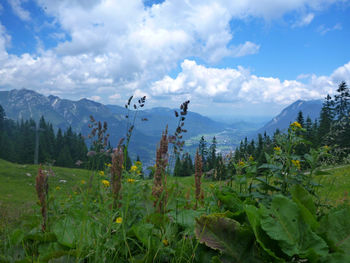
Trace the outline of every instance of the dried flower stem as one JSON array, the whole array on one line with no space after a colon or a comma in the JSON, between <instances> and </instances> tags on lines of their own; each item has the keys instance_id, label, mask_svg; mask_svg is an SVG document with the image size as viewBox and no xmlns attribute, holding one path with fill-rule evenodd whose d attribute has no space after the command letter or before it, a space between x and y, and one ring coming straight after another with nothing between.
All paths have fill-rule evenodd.
<instances>
[{"instance_id":1,"label":"dried flower stem","mask_svg":"<svg viewBox=\"0 0 350 263\"><path fill-rule=\"evenodd\" d=\"M200 202L204 197L203 193L201 189L201 185L202 169L202 159L197 149L195 160L195 186L196 190L195 192L196 202L195 209L197 208L198 202Z\"/></svg>"},{"instance_id":2,"label":"dried flower stem","mask_svg":"<svg viewBox=\"0 0 350 263\"><path fill-rule=\"evenodd\" d=\"M113 207L113 208L120 207L121 205L120 201L122 198L121 190L122 186L122 176L124 157L124 155L121 144L122 146L123 139L121 139L116 150L113 152L112 157L111 178L112 191L114 200Z\"/></svg>"},{"instance_id":3,"label":"dried flower stem","mask_svg":"<svg viewBox=\"0 0 350 263\"><path fill-rule=\"evenodd\" d=\"M168 162L168 126L166 126L166 130L163 132L159 147L158 147L156 155L156 170L154 176L154 183L152 191L152 194L155 198L154 205L157 209L158 212L164 213L166 208L167 199L166 180L166 169Z\"/></svg>"},{"instance_id":4,"label":"dried flower stem","mask_svg":"<svg viewBox=\"0 0 350 263\"><path fill-rule=\"evenodd\" d=\"M41 165L40 166L38 170L38 174L36 177L36 189L40 204L41 208L42 218L43 216L42 230L44 231L46 230L47 214L47 206L48 186L48 180L47 175L43 173Z\"/></svg>"}]
</instances>

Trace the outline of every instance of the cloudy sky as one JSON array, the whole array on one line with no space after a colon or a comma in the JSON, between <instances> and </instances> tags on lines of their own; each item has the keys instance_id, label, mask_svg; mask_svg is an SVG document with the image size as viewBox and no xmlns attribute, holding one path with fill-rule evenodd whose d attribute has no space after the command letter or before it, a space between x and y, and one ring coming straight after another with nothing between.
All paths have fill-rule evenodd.
<instances>
[{"instance_id":1,"label":"cloudy sky","mask_svg":"<svg viewBox=\"0 0 350 263\"><path fill-rule=\"evenodd\" d=\"M0 90L6 90L23 88L32 89L46 95L53 94L63 98L78 99L85 97L107 104L123 105L129 96L133 94L137 96L148 95L147 107L164 106L177 107L186 99L191 99L190 110L208 115L261 116L274 115L287 105L299 99L321 99L328 93L332 94L341 80L350 81L350 1L342 0L174 0L0 0Z\"/></svg>"}]
</instances>

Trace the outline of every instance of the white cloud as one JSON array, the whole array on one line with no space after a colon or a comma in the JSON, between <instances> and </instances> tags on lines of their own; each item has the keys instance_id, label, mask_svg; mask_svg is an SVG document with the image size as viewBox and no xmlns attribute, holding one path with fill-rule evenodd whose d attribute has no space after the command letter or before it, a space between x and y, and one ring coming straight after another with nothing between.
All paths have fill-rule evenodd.
<instances>
[{"instance_id":1,"label":"white cloud","mask_svg":"<svg viewBox=\"0 0 350 263\"><path fill-rule=\"evenodd\" d=\"M16 0L8 0L8 2L10 5L13 11L21 20L25 21L29 21L31 19L30 17L30 13L22 7L21 2L25 2L26 1Z\"/></svg>"},{"instance_id":2,"label":"white cloud","mask_svg":"<svg viewBox=\"0 0 350 263\"><path fill-rule=\"evenodd\" d=\"M199 101L214 102L221 102L234 103L238 101L245 103L251 103L255 104L264 103L275 103L281 105L287 105L299 99L318 99L323 98L328 94L333 94L339 82L343 80L350 81L350 63L338 68L329 76L303 75L304 83L296 80L282 80L272 77L261 77L251 74L241 66L236 69L229 68L223 69L211 68L198 65L195 61L185 60L181 66L182 70L175 79L167 76L161 80L154 82L151 88L152 95L156 96L175 95L190 95Z\"/></svg>"},{"instance_id":3,"label":"white cloud","mask_svg":"<svg viewBox=\"0 0 350 263\"><path fill-rule=\"evenodd\" d=\"M88 98L88 99L98 102L99 102L103 99L99 96L92 96Z\"/></svg>"},{"instance_id":4,"label":"white cloud","mask_svg":"<svg viewBox=\"0 0 350 263\"><path fill-rule=\"evenodd\" d=\"M315 16L313 13L309 13L305 15L306 16L301 17L301 19L293 24L293 27L301 27L309 25L311 23Z\"/></svg>"},{"instance_id":5,"label":"white cloud","mask_svg":"<svg viewBox=\"0 0 350 263\"><path fill-rule=\"evenodd\" d=\"M320 25L317 29L318 32L322 35L324 35L328 33L328 32L342 30L342 25L339 23L336 24L332 27L328 27L324 25Z\"/></svg>"},{"instance_id":6,"label":"white cloud","mask_svg":"<svg viewBox=\"0 0 350 263\"><path fill-rule=\"evenodd\" d=\"M153 97L174 93L180 98L189 98L193 94L202 94L218 100L220 95L230 95L229 99L234 100L239 93L241 97L248 96L241 88L245 82L245 89L256 92L252 95L265 97L265 101L269 99L268 93L257 92L254 87L260 83L270 89L270 93L275 91L272 87L283 86L286 90L297 85L283 82L276 79L253 78L244 68L222 70L200 66L185 58L196 57L212 65L226 57L237 57L255 54L259 51L260 45L247 39L241 42L235 39L231 29L232 20L256 17L272 20L292 11L307 10L311 12L336 0L247 0L236 1L228 0L168 0L148 8L144 7L142 0L106 0L102 1L96 0L36 0L54 21L50 23L59 25L59 33L50 35L61 40L55 48L48 50L39 47L39 53L35 55L31 54L13 55L7 53L6 49L11 38L6 34L5 29L0 27L0 85L7 88L27 87L47 94L51 92L58 95L77 99L84 93L87 97L98 96L103 100L112 99L122 101L133 93L146 94ZM16 14L25 21L30 19L30 13L22 7L20 0L8 0ZM181 62L182 71L177 78L164 77ZM276 95L276 101L285 101L284 96ZM193 86L194 92L188 89Z\"/></svg>"}]
</instances>

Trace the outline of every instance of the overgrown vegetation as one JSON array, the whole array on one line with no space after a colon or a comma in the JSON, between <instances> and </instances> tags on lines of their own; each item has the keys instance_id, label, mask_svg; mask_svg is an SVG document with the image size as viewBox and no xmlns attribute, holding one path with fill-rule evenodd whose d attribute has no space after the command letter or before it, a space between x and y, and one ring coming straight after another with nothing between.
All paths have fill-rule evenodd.
<instances>
[{"instance_id":1,"label":"overgrown vegetation","mask_svg":"<svg viewBox=\"0 0 350 263\"><path fill-rule=\"evenodd\" d=\"M107 126L95 121L91 127L97 135L90 159L102 154L100 160L106 161L101 169L91 165L91 175L77 185L73 192L60 195L61 187L51 188L52 176L39 167L36 182L38 201L35 214L22 222L21 226L12 231L4 231L0 248L0 261L5 262L243 262L350 262L350 204L346 195L337 202L328 202L332 191L326 191L322 184L334 185L336 179L331 178L326 170L321 170L321 164L332 160L335 151L344 152L348 149L336 144L316 146L305 138L306 129L297 121L291 124L287 132L274 137L272 150L263 152L264 158L260 160L251 154L237 159L233 156L216 158L215 140L209 150L201 143L195 158L194 176L187 179L194 187L189 187L170 177L170 144L174 145L173 152L176 159L175 170L180 176L179 166L182 146L181 133L185 131L182 117L173 136L165 127L157 148L156 163L152 170L154 179L142 180L142 162L136 161L128 169L125 159L132 130L128 129L126 143L122 139L113 152L109 152ZM209 177L220 180L203 186L203 171L211 171L217 175ZM176 111L175 116L185 116L189 102L185 102L180 115ZM340 125L337 118L331 126L329 136ZM344 116L350 116L346 113L339 119L349 122Z\"/></svg>"}]
</instances>

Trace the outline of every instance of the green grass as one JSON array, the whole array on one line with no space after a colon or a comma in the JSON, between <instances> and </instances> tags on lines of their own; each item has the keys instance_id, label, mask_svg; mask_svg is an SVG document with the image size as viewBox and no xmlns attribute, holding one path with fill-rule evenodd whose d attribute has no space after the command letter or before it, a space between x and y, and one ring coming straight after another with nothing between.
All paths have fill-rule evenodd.
<instances>
[{"instance_id":1,"label":"green grass","mask_svg":"<svg viewBox=\"0 0 350 263\"><path fill-rule=\"evenodd\" d=\"M20 220L21 216L29 213L33 213L33 206L37 201L37 196L35 188L35 180L38 170L38 165L24 165L11 163L0 159L0 231L4 224L8 224L15 223ZM81 180L87 181L91 172L86 170L65 168L57 167L53 167L54 176L49 176L49 186L56 191L58 195L67 195L73 192L77 184L80 184ZM48 170L49 167L44 166L41 168ZM56 186L60 186L60 190L56 190ZM60 182L60 180L65 180L67 183Z\"/></svg>"},{"instance_id":2,"label":"green grass","mask_svg":"<svg viewBox=\"0 0 350 263\"><path fill-rule=\"evenodd\" d=\"M6 224L16 223L24 214L33 213L33 206L37 202L37 198L35 188L35 179L38 169L38 165L24 165L11 163L0 159L0 229ZM331 168L327 171L331 174L320 177L320 182L323 186L319 191L321 198L328 200L333 204L339 203L344 196L344 193L350 191L350 165L338 168ZM73 194L77 186L81 184L81 180L88 182L91 172L87 170L56 167L51 168L55 175L49 177L49 185L51 190L55 191L58 196ZM192 177L178 178L169 177L168 182L169 187L177 181L180 188L186 192L190 192L191 196L194 194L194 178ZM203 180L203 186L207 194L210 190L209 185L213 183ZM50 168L43 165L43 169L47 170ZM58 185L61 190L55 190ZM60 182L60 180L65 180L66 183ZM218 184L221 182L216 182L212 184Z\"/></svg>"}]
</instances>

